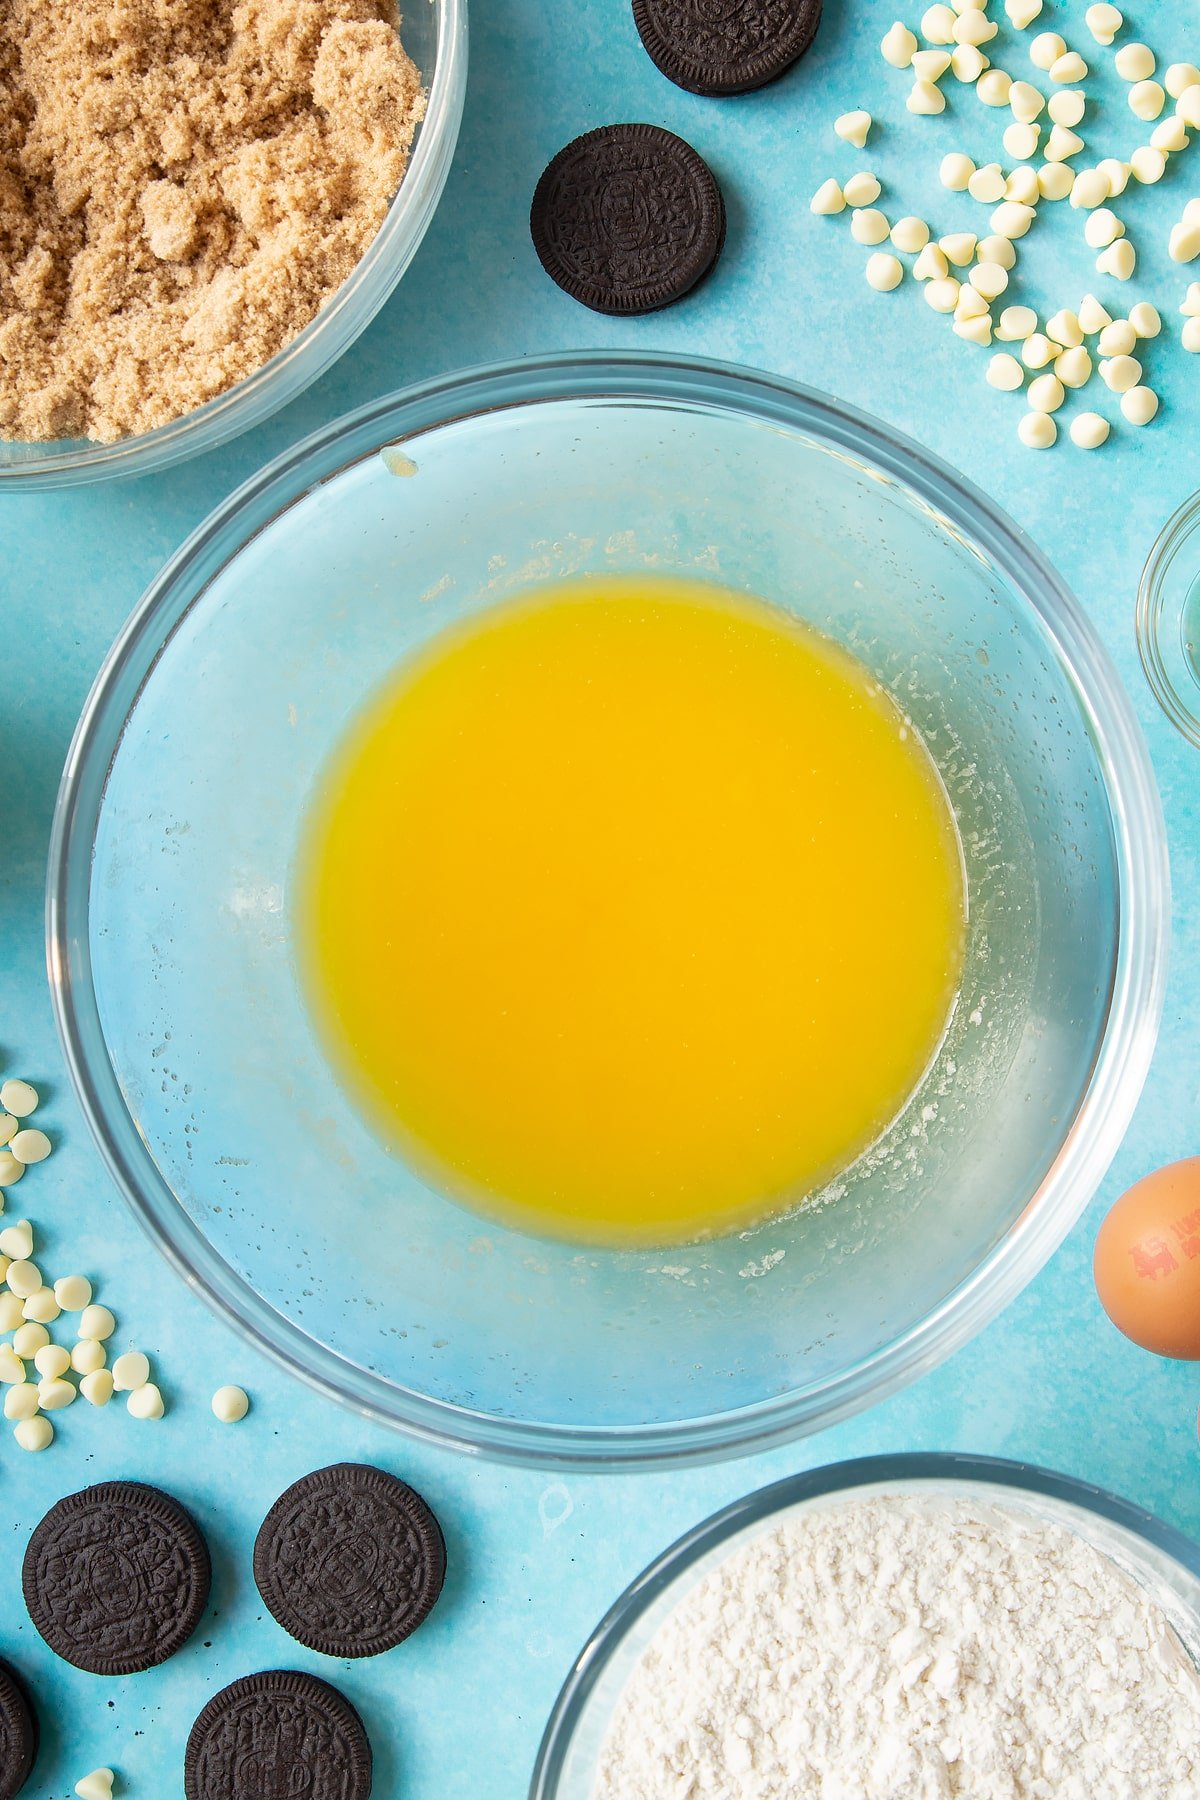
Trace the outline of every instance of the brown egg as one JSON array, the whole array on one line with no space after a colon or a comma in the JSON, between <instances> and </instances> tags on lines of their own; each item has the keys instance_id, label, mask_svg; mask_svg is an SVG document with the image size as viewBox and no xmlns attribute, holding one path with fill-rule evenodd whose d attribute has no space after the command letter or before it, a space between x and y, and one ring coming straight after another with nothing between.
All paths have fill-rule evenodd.
<instances>
[{"instance_id":1,"label":"brown egg","mask_svg":"<svg viewBox=\"0 0 1200 1800\"><path fill-rule=\"evenodd\" d=\"M1175 1163L1148 1175L1131 1187L1113 1206L1100 1229L1094 1253L1094 1277L1100 1300L1112 1322L1135 1343L1160 1355L1182 1360L1200 1360L1200 1155Z\"/></svg>"}]
</instances>

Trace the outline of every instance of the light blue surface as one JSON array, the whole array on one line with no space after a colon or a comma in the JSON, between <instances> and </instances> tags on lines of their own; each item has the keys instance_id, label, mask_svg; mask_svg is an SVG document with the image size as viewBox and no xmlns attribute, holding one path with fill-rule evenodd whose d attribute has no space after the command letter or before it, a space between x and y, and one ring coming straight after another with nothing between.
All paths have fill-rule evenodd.
<instances>
[{"instance_id":1,"label":"light blue surface","mask_svg":"<svg viewBox=\"0 0 1200 1800\"><path fill-rule=\"evenodd\" d=\"M1013 295L1052 310L1094 287L1113 309L1145 295L1160 304L1169 333L1148 348L1148 375L1165 399L1159 422L1089 457L1066 443L1040 456L1017 445L1018 400L983 383L986 353L958 342L910 286L884 297L867 290L845 220L812 219L807 197L826 174L876 167L893 211L929 212L940 232L980 222L981 209L938 188L935 165L947 147L999 151L1000 116L948 84L952 107L937 121L912 120L902 107L906 81L880 63L875 49L894 4L828 0L819 46L788 80L756 97L716 104L672 89L641 53L623 1L476 0L466 127L443 207L398 294L351 354L302 401L226 451L140 483L5 501L0 509L0 600L5 662L0 710L0 992L0 1065L38 1082L58 1151L14 1192L8 1214L34 1218L54 1268L83 1267L121 1317L120 1334L155 1356L172 1410L158 1426L73 1408L51 1453L32 1459L0 1440L8 1530L0 1541L0 1650L26 1670L41 1697L47 1749L29 1793L64 1800L85 1769L111 1762L131 1795L176 1795L186 1729L210 1692L238 1674L277 1663L326 1668L360 1706L376 1743L380 1800L520 1800L547 1710L574 1652L620 1587L671 1538L727 1499L787 1472L866 1450L958 1448L1029 1457L1105 1484L1200 1533L1195 1371L1137 1353L1102 1318L1090 1287L1089 1248L1105 1202L1150 1166L1200 1149L1200 1096L1194 1012L1200 985L1200 760L1156 713L1135 657L1131 613L1138 572L1155 533L1200 479L1196 360L1179 351L1177 310L1187 276L1166 259L1166 228L1200 184L1200 145L1184 155L1161 185L1118 201L1139 249L1139 275L1124 289L1095 275L1077 214L1060 205L1026 243ZM880 413L961 467L1036 536L1083 600L1127 679L1148 735L1166 806L1177 898L1172 978L1158 1057L1134 1126L1089 1218L1021 1301L945 1368L871 1414L794 1448L704 1472L559 1482L420 1448L324 1404L244 1351L149 1251L100 1168L64 1084L43 975L40 901L50 810L72 723L105 648L158 564L233 484L312 427L379 391L463 363L582 344L678 348L775 367ZM337 1456L361 1456L402 1472L429 1496L446 1526L452 1568L444 1600L418 1637L390 1657L342 1671L300 1651L263 1615L248 1572L251 1537L269 1503L296 1474ZM573 133L617 117L654 119L681 131L712 161L729 199L730 239L716 277L674 312L617 324L584 312L547 283L527 243L526 204L543 162ZM159 1480L203 1518L215 1551L214 1614L183 1654L159 1673L107 1685L58 1665L27 1624L19 1596L19 1563L29 1528L58 1495L114 1473ZM1192 0L1162 0L1130 18L1166 62L1199 51ZM218 1427L207 1408L213 1386L239 1379L254 1393L254 1416L238 1429ZM1146 135L1119 97L1088 150L1129 150ZM833 139L831 117L864 103L880 122L865 154ZM1063 29L1097 66L1107 62L1081 28L1083 6L1046 5L1040 24ZM1113 398L1097 383L1082 402L1119 419ZM1023 51L999 58L1024 75Z\"/></svg>"}]
</instances>

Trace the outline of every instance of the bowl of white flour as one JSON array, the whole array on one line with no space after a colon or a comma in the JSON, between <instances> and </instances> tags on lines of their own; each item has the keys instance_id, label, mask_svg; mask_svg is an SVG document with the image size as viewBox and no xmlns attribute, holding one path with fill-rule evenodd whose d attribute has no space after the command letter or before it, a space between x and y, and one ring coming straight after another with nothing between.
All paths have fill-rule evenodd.
<instances>
[{"instance_id":1,"label":"bowl of white flour","mask_svg":"<svg viewBox=\"0 0 1200 1800\"><path fill-rule=\"evenodd\" d=\"M1195 1800L1200 1793L1200 1545L1135 1506L1090 1485L1019 1463L954 1455L910 1455L859 1460L785 1480L734 1503L680 1540L634 1582L601 1623L572 1668L547 1727L530 1790L531 1800L1077 1800Z\"/></svg>"}]
</instances>

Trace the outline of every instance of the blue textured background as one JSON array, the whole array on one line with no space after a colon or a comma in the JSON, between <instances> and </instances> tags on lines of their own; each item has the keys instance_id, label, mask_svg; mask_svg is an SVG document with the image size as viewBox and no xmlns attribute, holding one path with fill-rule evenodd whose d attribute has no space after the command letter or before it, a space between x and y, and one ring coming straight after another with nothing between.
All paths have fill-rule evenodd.
<instances>
[{"instance_id":1,"label":"blue textured background","mask_svg":"<svg viewBox=\"0 0 1200 1800\"><path fill-rule=\"evenodd\" d=\"M927 215L938 232L979 225L985 210L938 187L936 164L949 147L1003 160L1000 115L949 80L950 109L939 120L912 120L902 105L907 83L877 56L895 0L827 0L819 45L788 79L759 95L719 104L685 95L661 78L640 49L625 0L475 0L466 124L443 206L400 291L352 352L298 403L228 449L149 480L2 501L0 522L0 1069L35 1079L58 1151L11 1196L8 1216L32 1215L54 1269L83 1268L121 1317L118 1342L135 1341L155 1358L171 1411L160 1425L76 1405L49 1454L28 1458L0 1431L0 1651L24 1668L42 1701L45 1749L29 1793L56 1800L92 1765L112 1763L128 1795L177 1795L188 1724L212 1690L237 1675L280 1662L325 1669L359 1704L376 1744L379 1800L519 1800L548 1709L574 1653L617 1591L670 1539L730 1497L793 1469L877 1449L958 1448L1031 1458L1103 1483L1200 1533L1195 1371L1137 1353L1102 1318L1089 1281L1090 1244L1106 1202L1150 1166L1200 1150L1196 999L1200 992L1200 760L1158 715L1137 663L1131 618L1139 568L1165 517L1200 483L1199 360L1180 351L1178 306L1187 276L1166 258L1166 231L1200 183L1200 145L1175 160L1165 182L1117 201L1139 251L1139 273L1125 288L1096 276L1079 214L1058 205L1024 243L1012 294L1052 311L1094 287L1115 311L1144 296L1160 304L1168 331L1147 350L1148 377L1165 398L1159 421L1135 434L1097 380L1083 402L1119 421L1106 452L1026 452L1014 435L1022 404L983 383L987 353L959 342L908 283L894 296L871 293L846 221L812 218L807 201L822 177L873 166L885 181L884 208ZM458 365L575 345L675 347L788 372L880 414L960 466L1040 541L1081 597L1128 681L1150 743L1167 810L1176 894L1174 953L1164 1029L1149 1086L1119 1159L1082 1226L1018 1304L950 1364L888 1404L821 1437L757 1459L676 1475L558 1480L416 1446L321 1402L246 1351L177 1281L144 1242L101 1169L64 1081L44 980L41 919L43 869L55 788L73 722L108 642L161 561L229 488L303 433L374 394ZM296 1648L261 1610L248 1569L253 1531L282 1486L316 1464L345 1455L375 1460L414 1481L443 1517L452 1568L443 1602L415 1640L381 1660L340 1670ZM731 226L722 265L704 288L672 312L618 324L582 311L545 280L526 237L527 202L544 161L575 133L617 117L658 121L686 135L712 163L726 191ZM188 1649L158 1673L106 1685L57 1663L26 1621L18 1584L27 1531L60 1494L115 1473L163 1482L199 1513L216 1552L212 1613ZM1102 74L1088 88L1108 99L1087 154L1127 153L1148 135L1082 23L1084 5L1047 3L1039 27L1058 27ZM1143 0L1129 18L1166 61L1200 57L1195 0ZM211 1419L209 1393L231 1379L253 1392L253 1417L232 1431ZM877 129L863 154L834 139L832 117L857 104L875 112ZM995 60L1039 81L1005 25Z\"/></svg>"}]
</instances>

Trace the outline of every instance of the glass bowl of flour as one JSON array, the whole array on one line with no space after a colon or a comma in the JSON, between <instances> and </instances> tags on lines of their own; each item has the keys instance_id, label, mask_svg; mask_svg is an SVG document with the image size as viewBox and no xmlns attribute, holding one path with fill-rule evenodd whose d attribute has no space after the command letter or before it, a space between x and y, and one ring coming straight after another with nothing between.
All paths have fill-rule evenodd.
<instances>
[{"instance_id":1,"label":"glass bowl of flour","mask_svg":"<svg viewBox=\"0 0 1200 1800\"><path fill-rule=\"evenodd\" d=\"M1014 1462L958 1455L918 1454L862 1459L788 1479L735 1502L677 1542L627 1588L579 1655L549 1720L530 1789L531 1800L862 1800L981 1800L1192 1800L1200 1790L1200 1545L1130 1503L1072 1478Z\"/></svg>"}]
</instances>

